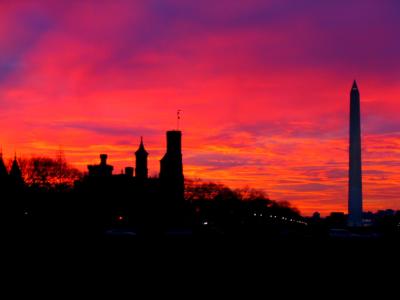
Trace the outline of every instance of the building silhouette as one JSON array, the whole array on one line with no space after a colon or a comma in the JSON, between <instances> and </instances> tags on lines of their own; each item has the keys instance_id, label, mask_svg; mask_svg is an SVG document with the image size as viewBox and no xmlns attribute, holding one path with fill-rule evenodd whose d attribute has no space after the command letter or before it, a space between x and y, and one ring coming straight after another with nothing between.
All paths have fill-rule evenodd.
<instances>
[{"instance_id":1,"label":"building silhouette","mask_svg":"<svg viewBox=\"0 0 400 300\"><path fill-rule=\"evenodd\" d=\"M79 192L99 210L98 214L113 223L119 223L128 219L130 224L135 224L151 230L152 226L164 226L168 223L182 220L181 216L184 214L184 181L182 161L181 136L181 131L167 131L167 151L160 163L160 178L148 177L148 153L145 148L142 137L138 149L135 153L135 168L129 166L125 167L125 171L120 174L113 174L113 166L108 164L106 154L100 154L100 164L88 165L88 173L76 187Z\"/></svg>"},{"instance_id":2,"label":"building silhouette","mask_svg":"<svg viewBox=\"0 0 400 300\"><path fill-rule=\"evenodd\" d=\"M182 135L180 130L167 131L167 151L163 158L161 159L160 164L160 181L162 190L164 194L168 195L168 197L176 203L181 203L184 198L184 182L183 167L182 158L181 143Z\"/></svg>"},{"instance_id":3,"label":"building silhouette","mask_svg":"<svg viewBox=\"0 0 400 300\"><path fill-rule=\"evenodd\" d=\"M362 168L361 145L361 127L360 104L360 94L355 80L350 93L350 120L349 143L349 171L348 194L348 225L351 227L358 227L362 226L362 204L363 200L362 191Z\"/></svg>"},{"instance_id":4,"label":"building silhouette","mask_svg":"<svg viewBox=\"0 0 400 300\"><path fill-rule=\"evenodd\" d=\"M88 168L89 176L93 176L106 177L112 176L113 166L107 164L107 160L108 156L107 154L100 154L100 164L96 165L88 165Z\"/></svg>"},{"instance_id":5,"label":"building silhouette","mask_svg":"<svg viewBox=\"0 0 400 300\"><path fill-rule=\"evenodd\" d=\"M22 191L23 188L25 183L22 175L22 172L19 165L16 155L15 154L9 174L9 179L10 187L16 191Z\"/></svg>"},{"instance_id":6,"label":"building silhouette","mask_svg":"<svg viewBox=\"0 0 400 300\"><path fill-rule=\"evenodd\" d=\"M11 166L10 171L8 171L3 159L3 155L0 151L0 188L2 192L6 194L10 193L21 192L24 190L25 183L16 155L15 155Z\"/></svg>"},{"instance_id":7,"label":"building silhouette","mask_svg":"<svg viewBox=\"0 0 400 300\"><path fill-rule=\"evenodd\" d=\"M147 165L148 159L148 153L145 149L143 142L143 138L141 136L141 139L140 144L138 149L135 153L136 161L136 170L135 174L136 178L144 180L148 178L148 169Z\"/></svg>"}]
</instances>

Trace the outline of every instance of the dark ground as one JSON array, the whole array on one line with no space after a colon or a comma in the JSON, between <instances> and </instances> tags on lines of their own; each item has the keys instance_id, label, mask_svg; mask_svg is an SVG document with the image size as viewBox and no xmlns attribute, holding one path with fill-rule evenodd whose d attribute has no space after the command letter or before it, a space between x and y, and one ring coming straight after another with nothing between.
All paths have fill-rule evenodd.
<instances>
[{"instance_id":1,"label":"dark ground","mask_svg":"<svg viewBox=\"0 0 400 300\"><path fill-rule=\"evenodd\" d=\"M392 241L372 240L328 240L322 241L277 239L235 238L195 238L191 237L137 238L118 238L46 239L42 238L3 240L2 263L3 285L16 287L11 290L16 298L25 291L30 299L34 295L41 296L47 294L53 299L68 295L70 299L86 297L90 299L95 298L168 298L180 296L188 299L200 297L204 298L227 297L244 298L283 298L288 295L299 297L303 292L308 297L313 295L323 299L336 295L342 298L357 287L365 291L377 288L381 278L388 284L392 284L390 280L398 279L400 245Z\"/></svg>"}]
</instances>

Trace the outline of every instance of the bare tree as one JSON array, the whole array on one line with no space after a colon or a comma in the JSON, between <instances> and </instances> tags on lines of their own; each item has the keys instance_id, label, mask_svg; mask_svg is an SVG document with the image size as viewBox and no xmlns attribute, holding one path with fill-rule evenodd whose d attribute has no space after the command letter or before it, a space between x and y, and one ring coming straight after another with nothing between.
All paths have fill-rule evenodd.
<instances>
[{"instance_id":1,"label":"bare tree","mask_svg":"<svg viewBox=\"0 0 400 300\"><path fill-rule=\"evenodd\" d=\"M82 176L81 172L67 163L64 153L60 150L54 159L49 157L40 156L28 158L19 158L18 161L24 180L27 186L34 187L47 190L52 189L67 189L72 187L75 181L80 179ZM11 159L8 164L11 165L12 161Z\"/></svg>"}]
</instances>

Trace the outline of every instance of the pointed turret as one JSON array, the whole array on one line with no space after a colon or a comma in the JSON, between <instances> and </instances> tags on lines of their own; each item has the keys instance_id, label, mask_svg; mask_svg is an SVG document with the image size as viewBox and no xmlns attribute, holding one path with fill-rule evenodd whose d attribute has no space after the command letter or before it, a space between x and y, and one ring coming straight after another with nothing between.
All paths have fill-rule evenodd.
<instances>
[{"instance_id":1,"label":"pointed turret","mask_svg":"<svg viewBox=\"0 0 400 300\"><path fill-rule=\"evenodd\" d=\"M0 155L0 180L2 180L3 181L6 177L7 179L8 174L7 169L4 162L3 158L3 154L1 150Z\"/></svg>"},{"instance_id":2,"label":"pointed turret","mask_svg":"<svg viewBox=\"0 0 400 300\"><path fill-rule=\"evenodd\" d=\"M136 168L135 172L136 178L143 179L149 178L148 177L148 172L147 163L148 153L145 149L143 141L143 137L141 137L141 139L140 144L138 149L135 153L136 159Z\"/></svg>"},{"instance_id":3,"label":"pointed turret","mask_svg":"<svg viewBox=\"0 0 400 300\"><path fill-rule=\"evenodd\" d=\"M139 154L148 155L148 153L145 149L143 141L143 137L141 137L141 139L140 144L138 150L134 153L137 155Z\"/></svg>"},{"instance_id":4,"label":"pointed turret","mask_svg":"<svg viewBox=\"0 0 400 300\"><path fill-rule=\"evenodd\" d=\"M15 155L10 172L10 177L15 178L22 178L22 173L19 166L16 156L17 155Z\"/></svg>"},{"instance_id":5,"label":"pointed turret","mask_svg":"<svg viewBox=\"0 0 400 300\"><path fill-rule=\"evenodd\" d=\"M15 154L14 158L9 175L10 181L12 186L18 190L22 188L24 184L24 179L23 181L22 173L20 168Z\"/></svg>"}]
</instances>

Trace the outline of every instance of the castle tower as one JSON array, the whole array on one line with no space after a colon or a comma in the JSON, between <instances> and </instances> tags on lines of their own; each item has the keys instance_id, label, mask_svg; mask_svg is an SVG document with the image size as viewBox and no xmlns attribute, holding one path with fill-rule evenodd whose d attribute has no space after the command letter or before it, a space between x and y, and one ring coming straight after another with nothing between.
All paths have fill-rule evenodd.
<instances>
[{"instance_id":1,"label":"castle tower","mask_svg":"<svg viewBox=\"0 0 400 300\"><path fill-rule=\"evenodd\" d=\"M143 138L141 136L141 141L138 149L135 153L136 159L136 170L135 172L136 178L141 179L147 179L148 177L148 165L147 167L148 159L148 153L145 149L143 142Z\"/></svg>"},{"instance_id":2,"label":"castle tower","mask_svg":"<svg viewBox=\"0 0 400 300\"><path fill-rule=\"evenodd\" d=\"M112 174L114 167L110 165L107 164L108 155L106 154L100 154L100 164L96 165L88 165L89 176L93 176L108 177L112 176Z\"/></svg>"},{"instance_id":3,"label":"castle tower","mask_svg":"<svg viewBox=\"0 0 400 300\"><path fill-rule=\"evenodd\" d=\"M9 175L10 180L11 184L14 188L19 188L23 186L24 185L24 181L22 175L22 173L17 160L16 155L15 154L14 158Z\"/></svg>"},{"instance_id":4,"label":"castle tower","mask_svg":"<svg viewBox=\"0 0 400 300\"><path fill-rule=\"evenodd\" d=\"M349 176L348 199L348 225L352 227L357 227L362 226L362 204L363 200L362 191L362 169L361 146L361 128L360 105L360 94L355 80L350 93L350 117L349 164Z\"/></svg>"},{"instance_id":5,"label":"castle tower","mask_svg":"<svg viewBox=\"0 0 400 300\"><path fill-rule=\"evenodd\" d=\"M163 191L168 198L174 201L183 202L184 196L184 184L183 165L182 160L181 139L182 135L181 131L175 130L171 131L167 131L167 151L163 158L161 159L160 164L160 179Z\"/></svg>"}]
</instances>

